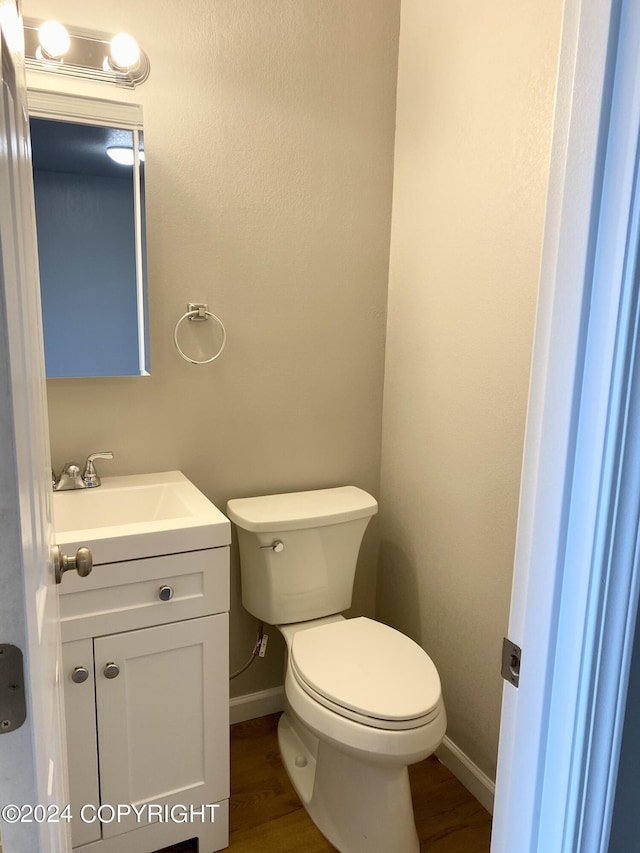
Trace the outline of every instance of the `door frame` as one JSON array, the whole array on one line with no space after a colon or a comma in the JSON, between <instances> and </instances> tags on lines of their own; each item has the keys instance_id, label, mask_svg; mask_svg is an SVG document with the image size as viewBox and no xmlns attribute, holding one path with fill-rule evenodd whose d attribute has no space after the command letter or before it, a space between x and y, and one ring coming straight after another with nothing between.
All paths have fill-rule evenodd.
<instances>
[{"instance_id":1,"label":"door frame","mask_svg":"<svg viewBox=\"0 0 640 853\"><path fill-rule=\"evenodd\" d=\"M639 372L638 287L636 272L638 237L638 133L640 126L640 9L634 0L568 0L565 4L551 167L520 502L509 638L522 647L520 686L504 685L492 853L584 850L590 853L607 850L638 597L638 565L635 540L640 509L640 456L637 438Z\"/></svg>"}]
</instances>

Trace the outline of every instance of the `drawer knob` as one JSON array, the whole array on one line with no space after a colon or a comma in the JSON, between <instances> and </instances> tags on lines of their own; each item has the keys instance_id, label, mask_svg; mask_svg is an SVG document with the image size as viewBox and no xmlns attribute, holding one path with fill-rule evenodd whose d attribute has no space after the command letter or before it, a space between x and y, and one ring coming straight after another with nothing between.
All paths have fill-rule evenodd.
<instances>
[{"instance_id":1,"label":"drawer knob","mask_svg":"<svg viewBox=\"0 0 640 853\"><path fill-rule=\"evenodd\" d=\"M117 677L120 673L120 669L118 665L114 662L110 662L105 665L103 672L104 676L108 679L113 679Z\"/></svg>"},{"instance_id":2,"label":"drawer knob","mask_svg":"<svg viewBox=\"0 0 640 853\"><path fill-rule=\"evenodd\" d=\"M83 666L76 666L73 670L71 677L72 681L77 684L81 684L85 682L89 678L89 673L87 668Z\"/></svg>"},{"instance_id":3,"label":"drawer knob","mask_svg":"<svg viewBox=\"0 0 640 853\"><path fill-rule=\"evenodd\" d=\"M174 594L174 591L172 587L167 585L164 585L160 588L158 593L160 600L164 601L168 601L172 599Z\"/></svg>"}]
</instances>

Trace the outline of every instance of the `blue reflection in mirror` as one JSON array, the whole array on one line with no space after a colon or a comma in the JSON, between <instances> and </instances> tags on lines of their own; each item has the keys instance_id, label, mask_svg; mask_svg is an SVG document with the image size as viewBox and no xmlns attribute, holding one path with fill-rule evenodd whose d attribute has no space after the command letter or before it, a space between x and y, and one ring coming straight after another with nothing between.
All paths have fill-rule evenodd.
<instances>
[{"instance_id":1,"label":"blue reflection in mirror","mask_svg":"<svg viewBox=\"0 0 640 853\"><path fill-rule=\"evenodd\" d=\"M142 134L129 130L45 119L31 118L31 132L46 368L47 377L131 376L148 374L149 367L144 220L144 195ZM131 150L130 163L115 162L107 153L108 148ZM139 169L134 168L133 148L137 141L140 150Z\"/></svg>"}]
</instances>

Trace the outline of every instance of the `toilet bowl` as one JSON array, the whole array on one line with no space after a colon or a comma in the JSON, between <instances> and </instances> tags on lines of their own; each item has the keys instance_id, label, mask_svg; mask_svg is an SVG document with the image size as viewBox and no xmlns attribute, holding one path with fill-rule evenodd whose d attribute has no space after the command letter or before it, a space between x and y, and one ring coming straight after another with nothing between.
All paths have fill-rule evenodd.
<instances>
[{"instance_id":1,"label":"toilet bowl","mask_svg":"<svg viewBox=\"0 0 640 853\"><path fill-rule=\"evenodd\" d=\"M427 653L412 640L389 626L364 617L346 619L339 613L350 605L356 561L364 530L378 506L371 496L356 487L342 488L229 501L228 515L238 527L241 563L243 603L256 617L276 625L286 641L285 710L279 722L278 739L284 766L306 810L329 841L343 853L417 853L419 846L413 815L407 766L429 756L441 742L446 730L446 716L438 673Z\"/></svg>"}]
</instances>

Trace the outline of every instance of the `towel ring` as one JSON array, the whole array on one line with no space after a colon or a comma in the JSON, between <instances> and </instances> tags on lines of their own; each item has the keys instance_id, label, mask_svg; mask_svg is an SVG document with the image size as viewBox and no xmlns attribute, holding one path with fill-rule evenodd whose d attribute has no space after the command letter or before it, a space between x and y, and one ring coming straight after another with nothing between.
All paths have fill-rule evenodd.
<instances>
[{"instance_id":1,"label":"towel ring","mask_svg":"<svg viewBox=\"0 0 640 853\"><path fill-rule=\"evenodd\" d=\"M224 325L220 318L208 310L207 304L201 303L188 303L188 310L179 319L176 324L173 337L175 346L181 357L192 364L206 364L215 360L221 355L226 343L226 330ZM207 320L210 318L217 322L222 333L222 341L218 350L214 355L209 358L201 360L194 359L184 353L178 342L178 330L182 322L186 319L193 321Z\"/></svg>"}]
</instances>

